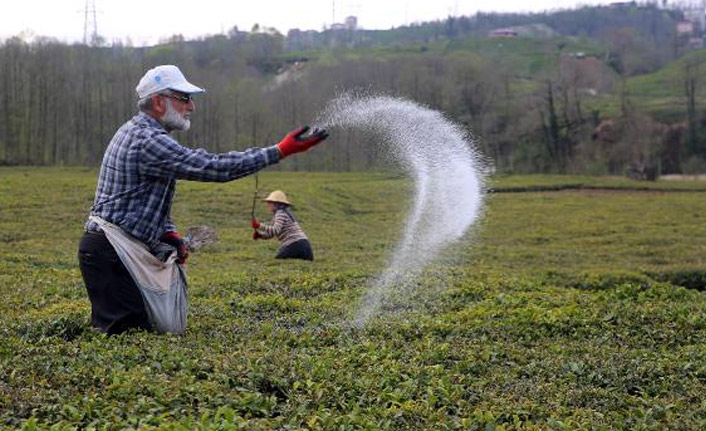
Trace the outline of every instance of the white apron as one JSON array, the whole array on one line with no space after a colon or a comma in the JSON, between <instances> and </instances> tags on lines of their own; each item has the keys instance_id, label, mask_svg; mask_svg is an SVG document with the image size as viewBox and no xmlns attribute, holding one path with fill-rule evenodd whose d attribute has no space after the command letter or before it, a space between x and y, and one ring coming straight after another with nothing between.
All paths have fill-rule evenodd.
<instances>
[{"instance_id":1,"label":"white apron","mask_svg":"<svg viewBox=\"0 0 706 431\"><path fill-rule=\"evenodd\" d=\"M188 306L186 274L184 268L176 262L177 257L176 248L164 262L154 256L145 244L115 225L97 216L91 215L90 219L99 225L137 285L142 295L150 322L157 333L184 333L186 329Z\"/></svg>"}]
</instances>

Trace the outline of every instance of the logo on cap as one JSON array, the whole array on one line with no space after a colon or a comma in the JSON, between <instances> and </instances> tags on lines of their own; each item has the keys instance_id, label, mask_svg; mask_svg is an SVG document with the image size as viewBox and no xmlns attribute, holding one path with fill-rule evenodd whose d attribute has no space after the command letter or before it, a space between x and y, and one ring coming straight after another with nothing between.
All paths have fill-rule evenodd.
<instances>
[{"instance_id":1,"label":"logo on cap","mask_svg":"<svg viewBox=\"0 0 706 431\"><path fill-rule=\"evenodd\" d=\"M158 75L157 74L154 78L154 81L158 83L160 83L162 81L162 77Z\"/></svg>"}]
</instances>

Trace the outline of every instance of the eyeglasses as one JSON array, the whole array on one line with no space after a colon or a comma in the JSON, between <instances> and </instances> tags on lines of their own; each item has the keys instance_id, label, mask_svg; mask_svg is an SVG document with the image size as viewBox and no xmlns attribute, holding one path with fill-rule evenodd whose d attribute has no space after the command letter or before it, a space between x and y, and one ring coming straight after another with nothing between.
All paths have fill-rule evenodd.
<instances>
[{"instance_id":1,"label":"eyeglasses","mask_svg":"<svg viewBox=\"0 0 706 431\"><path fill-rule=\"evenodd\" d=\"M186 104L187 104L193 100L191 95L184 95L172 94L160 93L160 95L166 97L174 99L182 102Z\"/></svg>"}]
</instances>

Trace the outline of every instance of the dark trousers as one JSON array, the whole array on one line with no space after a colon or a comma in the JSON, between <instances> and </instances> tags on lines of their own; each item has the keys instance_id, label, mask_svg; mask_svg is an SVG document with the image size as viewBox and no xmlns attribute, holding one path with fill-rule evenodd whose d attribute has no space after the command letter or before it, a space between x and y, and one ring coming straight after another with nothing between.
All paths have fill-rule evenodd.
<instances>
[{"instance_id":1,"label":"dark trousers","mask_svg":"<svg viewBox=\"0 0 706 431\"><path fill-rule=\"evenodd\" d=\"M276 255L276 259L299 259L313 261L313 252L309 241L305 239L301 239L293 243L281 248Z\"/></svg>"},{"instance_id":2,"label":"dark trousers","mask_svg":"<svg viewBox=\"0 0 706 431\"><path fill-rule=\"evenodd\" d=\"M92 307L91 323L101 331L110 334L120 333L132 328L151 330L146 309L140 292L134 281L112 246L104 234L86 232L82 237L79 246L78 257L80 268Z\"/></svg>"}]
</instances>

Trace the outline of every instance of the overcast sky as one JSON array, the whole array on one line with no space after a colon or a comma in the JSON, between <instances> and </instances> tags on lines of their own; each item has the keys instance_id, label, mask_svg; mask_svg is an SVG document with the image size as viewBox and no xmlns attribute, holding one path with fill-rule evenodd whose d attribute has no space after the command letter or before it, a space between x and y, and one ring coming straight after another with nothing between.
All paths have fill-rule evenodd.
<instances>
[{"instance_id":1,"label":"overcast sky","mask_svg":"<svg viewBox=\"0 0 706 431\"><path fill-rule=\"evenodd\" d=\"M575 7L579 1L583 4L607 3L614 0L536 0L530 2L519 0L479 0L475 1L445 0L273 0L228 1L224 0L164 0L160 1L140 0L94 0L98 32L109 42L117 40L125 41L129 38L133 45L152 44L173 34L181 34L188 38L226 32L235 25L242 30L250 30L254 24L276 28L284 34L292 28L320 30L334 22L342 22L346 16L357 15L359 27L369 29L387 29L411 23L445 18L450 15L471 15L479 11L539 11ZM0 0L1 22L0 39L22 33L54 37L66 42L83 40L86 0Z\"/></svg>"}]
</instances>

